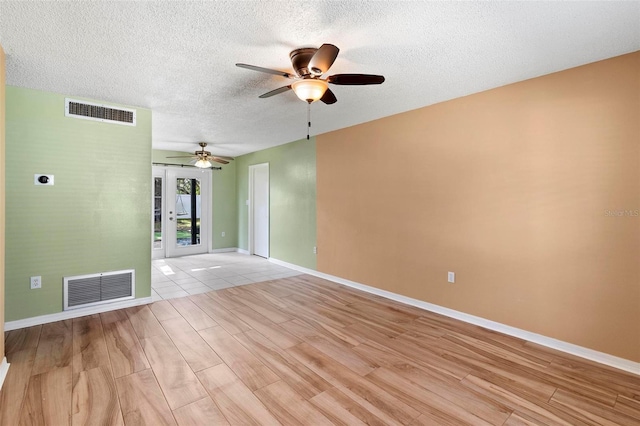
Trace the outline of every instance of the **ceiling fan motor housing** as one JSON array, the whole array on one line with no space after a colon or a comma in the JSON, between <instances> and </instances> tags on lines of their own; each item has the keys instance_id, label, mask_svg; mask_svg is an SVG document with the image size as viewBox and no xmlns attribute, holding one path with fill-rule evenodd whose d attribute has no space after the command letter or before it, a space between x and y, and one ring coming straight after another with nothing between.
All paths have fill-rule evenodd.
<instances>
[{"instance_id":1,"label":"ceiling fan motor housing","mask_svg":"<svg viewBox=\"0 0 640 426\"><path fill-rule=\"evenodd\" d=\"M308 69L308 65L310 61L313 56L318 50L317 48L299 48L301 49L296 49L290 52L290 57L292 64L293 68L298 76L302 78L307 77L311 75L311 70Z\"/></svg>"}]
</instances>

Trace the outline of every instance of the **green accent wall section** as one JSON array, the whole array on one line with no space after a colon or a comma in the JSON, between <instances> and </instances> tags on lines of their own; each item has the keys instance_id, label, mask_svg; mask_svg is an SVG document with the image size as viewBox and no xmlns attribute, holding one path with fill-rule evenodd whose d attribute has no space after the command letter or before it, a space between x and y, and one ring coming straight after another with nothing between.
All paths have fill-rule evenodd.
<instances>
[{"instance_id":1,"label":"green accent wall section","mask_svg":"<svg viewBox=\"0 0 640 426\"><path fill-rule=\"evenodd\" d=\"M215 167L221 167L222 169L212 171L212 219L213 224L212 229L212 249L233 248L237 247L238 241L238 224L236 182L236 161L231 161L228 165L215 164ZM189 164L190 159L184 159L166 158L170 156L188 155L190 153L162 150L152 150L152 159L153 163L173 164ZM225 232L225 237L222 237L222 232Z\"/></svg>"},{"instance_id":2,"label":"green accent wall section","mask_svg":"<svg viewBox=\"0 0 640 426\"><path fill-rule=\"evenodd\" d=\"M238 217L237 202L236 171L237 167L234 160L227 165L222 165L222 170L214 171L212 179L213 203L213 224L212 228L213 238L213 249L230 248L234 248L238 246ZM225 232L225 237L222 237L222 232Z\"/></svg>"},{"instance_id":3,"label":"green accent wall section","mask_svg":"<svg viewBox=\"0 0 640 426\"><path fill-rule=\"evenodd\" d=\"M316 150L315 137L310 140L302 140L241 156L236 159L237 164L238 248L248 250L248 208L246 204L248 197L248 186L249 166L269 162L270 180L270 257L311 269L316 269L316 256L313 252L316 242Z\"/></svg>"},{"instance_id":4,"label":"green accent wall section","mask_svg":"<svg viewBox=\"0 0 640 426\"><path fill-rule=\"evenodd\" d=\"M6 93L6 320L11 321L61 312L63 308L63 277L127 269L134 269L136 273L136 298L149 297L151 276L151 110L137 108L137 126L130 126L64 117L65 96L36 90L7 86ZM34 174L54 174L54 186L34 186ZM30 290L30 276L42 276L42 289Z\"/></svg>"}]
</instances>

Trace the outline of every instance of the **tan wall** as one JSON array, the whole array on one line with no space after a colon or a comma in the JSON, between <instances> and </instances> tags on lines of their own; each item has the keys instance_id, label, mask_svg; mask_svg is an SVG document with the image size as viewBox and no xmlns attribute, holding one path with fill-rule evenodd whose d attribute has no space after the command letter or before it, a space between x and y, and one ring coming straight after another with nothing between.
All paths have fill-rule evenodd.
<instances>
[{"instance_id":1,"label":"tan wall","mask_svg":"<svg viewBox=\"0 0 640 426\"><path fill-rule=\"evenodd\" d=\"M4 355L4 296L5 290L4 282L5 240L5 55L2 47L0 44L0 335L3 339L0 339L0 361Z\"/></svg>"},{"instance_id":2,"label":"tan wall","mask_svg":"<svg viewBox=\"0 0 640 426\"><path fill-rule=\"evenodd\" d=\"M318 136L317 141L317 197L318 267L320 271L635 361L640 361L640 197L640 51ZM447 284L447 270L456 272L456 284Z\"/></svg>"}]
</instances>

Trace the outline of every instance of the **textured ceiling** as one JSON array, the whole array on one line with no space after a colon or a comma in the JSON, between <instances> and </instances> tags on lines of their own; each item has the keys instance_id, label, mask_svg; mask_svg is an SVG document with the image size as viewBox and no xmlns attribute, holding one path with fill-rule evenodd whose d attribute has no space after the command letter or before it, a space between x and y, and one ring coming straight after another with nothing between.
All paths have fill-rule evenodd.
<instances>
[{"instance_id":1,"label":"textured ceiling","mask_svg":"<svg viewBox=\"0 0 640 426\"><path fill-rule=\"evenodd\" d=\"M208 141L214 154L238 155L306 137L306 105L291 92L260 100L257 95L289 83L283 78L234 67L239 62L290 71L289 52L294 48L332 43L342 49L329 73L364 73L383 74L387 81L379 86L331 86L339 101L335 105L312 104L312 134L322 133L640 49L640 2L446 2L338 1L316 0L311 2L293 1L137 2L0 2L0 40L7 54L7 84L153 109L153 148L186 151L196 150L196 141Z\"/></svg>"}]
</instances>

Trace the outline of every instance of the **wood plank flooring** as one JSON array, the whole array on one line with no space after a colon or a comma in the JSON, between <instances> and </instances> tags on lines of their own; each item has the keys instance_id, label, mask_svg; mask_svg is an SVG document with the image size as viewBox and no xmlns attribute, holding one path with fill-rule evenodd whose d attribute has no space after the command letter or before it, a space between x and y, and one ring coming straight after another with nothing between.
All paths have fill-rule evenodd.
<instances>
[{"instance_id":1,"label":"wood plank flooring","mask_svg":"<svg viewBox=\"0 0 640 426\"><path fill-rule=\"evenodd\" d=\"M7 357L11 366L0 396L0 425L299 425L611 425L640 425L640 377L514 338L306 275L224 289L168 301L7 332L5 336Z\"/></svg>"}]
</instances>

